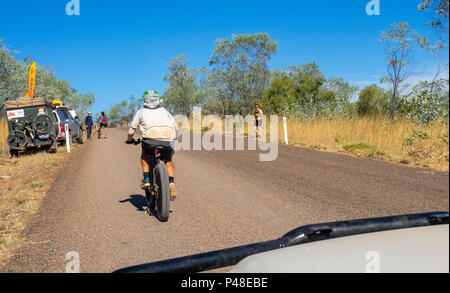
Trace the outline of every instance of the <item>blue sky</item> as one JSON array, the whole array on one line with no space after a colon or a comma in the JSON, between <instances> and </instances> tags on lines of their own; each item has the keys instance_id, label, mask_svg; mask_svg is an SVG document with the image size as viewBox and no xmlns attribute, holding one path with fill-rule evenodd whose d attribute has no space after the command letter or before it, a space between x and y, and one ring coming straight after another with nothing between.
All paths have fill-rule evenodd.
<instances>
[{"instance_id":1,"label":"blue sky","mask_svg":"<svg viewBox=\"0 0 450 293\"><path fill-rule=\"evenodd\" d=\"M59 79L66 79L81 92L92 91L96 96L95 111L107 110L115 104L133 94L140 97L146 89L156 89L163 93L167 86L163 80L169 61L181 54L185 54L191 67L206 67L217 38L230 38L233 34L266 32L279 43L278 54L271 60L270 67L274 69L283 69L288 65L315 61L327 77L341 77L355 85L363 86L377 82L386 70L386 60L379 41L381 31L388 29L392 22L407 21L419 32L431 34L425 25L428 21L427 16L417 11L418 0L380 0L381 16L367 16L365 8L369 0L279 1L251 0L206 1L80 0L80 16L67 16L65 8L69 0L0 0L0 38L13 49L20 52L17 57L31 56L41 65L52 65ZM430 75L434 66L433 61L427 54L419 53L417 57L422 76Z\"/></svg>"}]
</instances>

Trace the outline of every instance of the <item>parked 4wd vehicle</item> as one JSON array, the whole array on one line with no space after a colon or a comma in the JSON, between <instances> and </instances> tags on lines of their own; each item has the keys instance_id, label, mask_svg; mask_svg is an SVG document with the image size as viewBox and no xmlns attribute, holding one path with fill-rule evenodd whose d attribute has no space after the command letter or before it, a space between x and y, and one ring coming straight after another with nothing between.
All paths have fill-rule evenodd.
<instances>
[{"instance_id":1,"label":"parked 4wd vehicle","mask_svg":"<svg viewBox=\"0 0 450 293\"><path fill-rule=\"evenodd\" d=\"M74 119L75 121L79 126L79 127L83 134L84 129L83 128L83 124L80 120L75 110L68 109L70 110L68 110L70 114Z\"/></svg>"},{"instance_id":2,"label":"parked 4wd vehicle","mask_svg":"<svg viewBox=\"0 0 450 293\"><path fill-rule=\"evenodd\" d=\"M30 149L44 149L53 152L57 152L57 142L56 138L57 134L56 120L52 114L52 107L49 101L44 98L32 98L25 97L12 100L7 100L4 104L7 112L8 126L9 133L7 138L7 142L12 156L18 156L20 152Z\"/></svg>"},{"instance_id":3,"label":"parked 4wd vehicle","mask_svg":"<svg viewBox=\"0 0 450 293\"><path fill-rule=\"evenodd\" d=\"M63 106L56 106L53 110L54 117L58 124L58 129L57 140L65 145L66 141L65 130L65 126L68 125L70 142L75 141L80 144L84 144L83 132L79 121L75 120L72 116L67 108Z\"/></svg>"}]
</instances>

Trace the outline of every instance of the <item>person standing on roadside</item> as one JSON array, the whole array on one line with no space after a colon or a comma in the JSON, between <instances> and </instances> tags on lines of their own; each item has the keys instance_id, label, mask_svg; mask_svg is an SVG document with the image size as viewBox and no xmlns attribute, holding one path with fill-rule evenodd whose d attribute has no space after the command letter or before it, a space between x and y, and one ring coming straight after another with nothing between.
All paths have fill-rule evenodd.
<instances>
[{"instance_id":1,"label":"person standing on roadside","mask_svg":"<svg viewBox=\"0 0 450 293\"><path fill-rule=\"evenodd\" d=\"M91 139L92 129L93 125L94 125L92 117L92 113L90 111L85 119L85 125L87 133L87 139Z\"/></svg>"},{"instance_id":2,"label":"person standing on roadside","mask_svg":"<svg viewBox=\"0 0 450 293\"><path fill-rule=\"evenodd\" d=\"M255 105L255 109L254 116L256 121L255 122L255 129L256 135L257 137L261 137L260 134L260 130L262 126L264 113L258 104Z\"/></svg>"}]
</instances>

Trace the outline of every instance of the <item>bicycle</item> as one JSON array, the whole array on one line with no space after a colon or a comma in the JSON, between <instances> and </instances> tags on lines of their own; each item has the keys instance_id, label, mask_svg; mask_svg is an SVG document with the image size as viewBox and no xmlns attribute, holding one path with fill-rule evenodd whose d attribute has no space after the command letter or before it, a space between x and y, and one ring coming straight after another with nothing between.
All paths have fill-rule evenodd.
<instances>
[{"instance_id":1,"label":"bicycle","mask_svg":"<svg viewBox=\"0 0 450 293\"><path fill-rule=\"evenodd\" d=\"M35 147L35 139L38 138L42 140L50 139L50 132L52 125L51 119L48 115L44 114L43 115L39 115L32 121L27 120L23 123L21 123L17 120L12 120L12 131L8 134L7 141L10 149L16 151L20 150L24 150L28 146ZM28 114L28 118L32 119L32 116ZM31 140L29 141L28 136Z\"/></svg>"},{"instance_id":2,"label":"bicycle","mask_svg":"<svg viewBox=\"0 0 450 293\"><path fill-rule=\"evenodd\" d=\"M98 127L97 134L98 132L98 139L101 139L102 137L102 129L105 128L106 130L107 126L103 126L101 123Z\"/></svg>"},{"instance_id":3,"label":"bicycle","mask_svg":"<svg viewBox=\"0 0 450 293\"><path fill-rule=\"evenodd\" d=\"M157 147L155 151L155 155L151 156L150 161L150 167L152 178L151 183L152 183L150 188L145 189L146 196L150 210L156 210L157 214L157 218L162 222L167 222L169 218L170 212L170 192L169 179L166 167L164 162L160 160L161 155L161 151L164 147ZM137 141L133 139L132 144L138 145L143 142L139 139Z\"/></svg>"}]
</instances>

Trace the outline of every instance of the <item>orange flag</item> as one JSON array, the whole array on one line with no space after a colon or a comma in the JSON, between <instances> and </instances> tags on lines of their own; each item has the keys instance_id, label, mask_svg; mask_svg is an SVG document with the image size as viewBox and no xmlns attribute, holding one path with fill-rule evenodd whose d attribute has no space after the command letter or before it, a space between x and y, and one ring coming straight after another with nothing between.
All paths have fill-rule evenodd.
<instances>
[{"instance_id":1,"label":"orange flag","mask_svg":"<svg viewBox=\"0 0 450 293\"><path fill-rule=\"evenodd\" d=\"M24 96L27 97L34 98L35 82L36 67L36 63L34 61L30 67L29 74L28 93Z\"/></svg>"}]
</instances>

